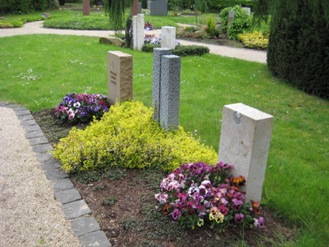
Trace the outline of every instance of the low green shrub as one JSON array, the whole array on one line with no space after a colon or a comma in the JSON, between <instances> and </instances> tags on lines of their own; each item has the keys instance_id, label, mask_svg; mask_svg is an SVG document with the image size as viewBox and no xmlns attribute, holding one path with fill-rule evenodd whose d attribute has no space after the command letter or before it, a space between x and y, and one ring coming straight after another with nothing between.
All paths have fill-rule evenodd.
<instances>
[{"instance_id":1,"label":"low green shrub","mask_svg":"<svg viewBox=\"0 0 329 247\"><path fill-rule=\"evenodd\" d=\"M216 29L216 25L214 20L213 19L211 15L207 20L207 25L206 32L212 37L217 37L219 35L219 31Z\"/></svg>"},{"instance_id":2,"label":"low green shrub","mask_svg":"<svg viewBox=\"0 0 329 247\"><path fill-rule=\"evenodd\" d=\"M77 173L81 171L89 170L111 166L115 167L134 168L159 167L165 171L172 171L184 163L203 161L211 164L215 164L217 160L217 154L213 149L204 145L191 134L186 133L181 126L177 130L167 131L160 127L158 123L153 119L153 113L152 109L145 106L140 102L133 102L118 103L111 107L109 112L105 113L100 121L95 120L84 130L72 129L67 137L62 139L55 147L53 154L55 158L59 159L64 170L69 173Z\"/></svg>"},{"instance_id":3,"label":"low green shrub","mask_svg":"<svg viewBox=\"0 0 329 247\"><path fill-rule=\"evenodd\" d=\"M12 20L0 20L0 28L19 28L23 26L25 22L23 20L19 19L16 19Z\"/></svg>"},{"instance_id":4,"label":"low green shrub","mask_svg":"<svg viewBox=\"0 0 329 247\"><path fill-rule=\"evenodd\" d=\"M142 51L147 52L153 52L153 49L155 48L159 48L162 46L158 44L157 45L151 44L144 44L142 48Z\"/></svg>"},{"instance_id":5,"label":"low green shrub","mask_svg":"<svg viewBox=\"0 0 329 247\"><path fill-rule=\"evenodd\" d=\"M99 16L93 16L89 15L91 16L83 16L65 17L46 19L43 24L45 27L50 28L68 29L83 30L110 30L110 26L109 23L108 18Z\"/></svg>"},{"instance_id":6,"label":"low green shrub","mask_svg":"<svg viewBox=\"0 0 329 247\"><path fill-rule=\"evenodd\" d=\"M227 33L228 31L230 39L238 40L236 39L238 39L237 35L241 33L242 33L250 28L252 20L252 17L248 15L246 11L245 11L241 6L237 5L233 7L229 7L222 10L219 15L220 16L222 33ZM230 10L234 11L234 20L231 26L229 28L228 18Z\"/></svg>"},{"instance_id":7,"label":"low green shrub","mask_svg":"<svg viewBox=\"0 0 329 247\"><path fill-rule=\"evenodd\" d=\"M208 47L202 46L191 45L189 46L177 45L175 49L175 50L172 51L173 54L179 56L201 56L209 53L210 51Z\"/></svg>"},{"instance_id":8,"label":"low green shrub","mask_svg":"<svg viewBox=\"0 0 329 247\"><path fill-rule=\"evenodd\" d=\"M249 48L258 49L267 49L268 44L269 40L269 35L258 32L252 32L254 33L250 33L238 34L238 38L240 42L241 41L245 47Z\"/></svg>"},{"instance_id":9,"label":"low green shrub","mask_svg":"<svg viewBox=\"0 0 329 247\"><path fill-rule=\"evenodd\" d=\"M201 56L209 53L210 52L208 47L202 46L198 46L194 45L188 46L178 45L174 48L176 49L172 51L172 54L183 57L184 56ZM160 45L146 44L142 47L142 51L147 52L153 52L153 49L161 47Z\"/></svg>"}]
</instances>

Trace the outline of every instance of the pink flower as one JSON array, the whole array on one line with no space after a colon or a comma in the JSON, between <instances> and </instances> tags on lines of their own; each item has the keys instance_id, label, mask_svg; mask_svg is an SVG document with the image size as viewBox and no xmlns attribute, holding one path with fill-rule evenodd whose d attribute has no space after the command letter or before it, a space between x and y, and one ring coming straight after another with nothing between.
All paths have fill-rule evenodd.
<instances>
[{"instance_id":1,"label":"pink flower","mask_svg":"<svg viewBox=\"0 0 329 247\"><path fill-rule=\"evenodd\" d=\"M256 227L263 228L265 227L264 218L262 217L257 218L259 219L254 218L254 224Z\"/></svg>"},{"instance_id":2,"label":"pink flower","mask_svg":"<svg viewBox=\"0 0 329 247\"><path fill-rule=\"evenodd\" d=\"M161 203L159 204L163 204L167 203L168 197L168 195L167 194L159 193L157 194L155 194L155 198Z\"/></svg>"},{"instance_id":3,"label":"pink flower","mask_svg":"<svg viewBox=\"0 0 329 247\"><path fill-rule=\"evenodd\" d=\"M236 214L234 218L236 223L242 223L244 218L244 215L242 214Z\"/></svg>"},{"instance_id":4,"label":"pink flower","mask_svg":"<svg viewBox=\"0 0 329 247\"><path fill-rule=\"evenodd\" d=\"M176 221L180 218L182 214L180 210L178 209L176 209L170 214L175 221Z\"/></svg>"},{"instance_id":5,"label":"pink flower","mask_svg":"<svg viewBox=\"0 0 329 247\"><path fill-rule=\"evenodd\" d=\"M231 206L233 210L237 211L242 207L243 203L243 201L235 199L233 199L232 202L233 202L232 206Z\"/></svg>"},{"instance_id":6,"label":"pink flower","mask_svg":"<svg viewBox=\"0 0 329 247\"><path fill-rule=\"evenodd\" d=\"M219 208L219 210L224 216L228 214L229 210L230 209L224 206L225 205L220 205Z\"/></svg>"}]
</instances>

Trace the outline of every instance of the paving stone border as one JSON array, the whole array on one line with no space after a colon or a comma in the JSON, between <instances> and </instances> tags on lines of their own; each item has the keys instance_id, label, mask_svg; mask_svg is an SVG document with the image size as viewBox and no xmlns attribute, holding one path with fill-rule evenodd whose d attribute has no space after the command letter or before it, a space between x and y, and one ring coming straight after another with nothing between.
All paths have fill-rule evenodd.
<instances>
[{"instance_id":1,"label":"paving stone border","mask_svg":"<svg viewBox=\"0 0 329 247\"><path fill-rule=\"evenodd\" d=\"M30 111L25 108L15 104L4 102L0 102L0 107L7 107L13 109L26 132L26 137L30 144L48 180L50 180L53 186L55 198L62 204L62 209L67 220L70 221L73 232L83 246L113 247L112 246L105 234L100 228L99 224L91 214L91 210L82 198L80 194L74 187L68 175L60 169L60 163L48 152L53 150L52 146L50 145L43 132L33 117Z\"/></svg>"}]
</instances>

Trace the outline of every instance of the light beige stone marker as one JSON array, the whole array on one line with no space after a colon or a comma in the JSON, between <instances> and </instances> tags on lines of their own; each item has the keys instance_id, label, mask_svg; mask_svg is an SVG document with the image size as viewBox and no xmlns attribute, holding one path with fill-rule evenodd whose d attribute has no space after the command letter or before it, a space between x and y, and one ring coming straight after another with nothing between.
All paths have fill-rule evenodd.
<instances>
[{"instance_id":1,"label":"light beige stone marker","mask_svg":"<svg viewBox=\"0 0 329 247\"><path fill-rule=\"evenodd\" d=\"M244 191L246 192L246 203L250 200L261 201L263 183L264 181L271 136L273 121L273 116L238 102L237 104L225 105L223 111L221 134L219 152L219 161L233 165L234 165L233 176L237 176L241 175L245 177L247 181Z\"/></svg>"},{"instance_id":2,"label":"light beige stone marker","mask_svg":"<svg viewBox=\"0 0 329 247\"><path fill-rule=\"evenodd\" d=\"M133 68L132 55L124 53L120 51L109 51L108 54L108 90L109 100L112 105L117 101L121 102L124 101L133 99L133 89L132 78Z\"/></svg>"}]
</instances>

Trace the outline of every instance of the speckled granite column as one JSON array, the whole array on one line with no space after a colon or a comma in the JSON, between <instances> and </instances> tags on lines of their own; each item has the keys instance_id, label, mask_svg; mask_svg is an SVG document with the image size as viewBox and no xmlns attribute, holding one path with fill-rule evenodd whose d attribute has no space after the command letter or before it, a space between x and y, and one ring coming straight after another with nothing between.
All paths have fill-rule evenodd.
<instances>
[{"instance_id":1,"label":"speckled granite column","mask_svg":"<svg viewBox=\"0 0 329 247\"><path fill-rule=\"evenodd\" d=\"M160 99L160 125L168 130L177 128L179 123L179 114L180 92L180 74L181 60L179 56L171 55L164 55L161 59L161 89L160 94L161 92Z\"/></svg>"},{"instance_id":2,"label":"speckled granite column","mask_svg":"<svg viewBox=\"0 0 329 247\"><path fill-rule=\"evenodd\" d=\"M161 57L164 55L171 55L171 50L167 48L155 48L153 52L153 78L152 99L152 106L154 110L154 114L153 116L156 121L160 122L160 96L161 84L160 86L161 78Z\"/></svg>"}]
</instances>

